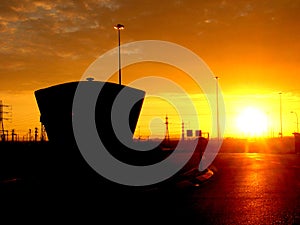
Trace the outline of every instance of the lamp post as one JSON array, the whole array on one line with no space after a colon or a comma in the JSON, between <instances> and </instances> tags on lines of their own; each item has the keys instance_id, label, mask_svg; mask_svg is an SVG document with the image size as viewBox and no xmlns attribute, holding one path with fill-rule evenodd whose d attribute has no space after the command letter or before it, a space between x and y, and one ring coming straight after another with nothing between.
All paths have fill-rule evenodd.
<instances>
[{"instance_id":1,"label":"lamp post","mask_svg":"<svg viewBox=\"0 0 300 225\"><path fill-rule=\"evenodd\" d=\"M215 77L216 81L216 118L217 122L216 120L217 124L217 137L219 141L220 138L219 123L219 98L218 100L219 94L218 88L219 90L218 80L221 79L217 76Z\"/></svg>"},{"instance_id":2,"label":"lamp post","mask_svg":"<svg viewBox=\"0 0 300 225\"><path fill-rule=\"evenodd\" d=\"M279 93L280 97L280 137L282 138L283 137L282 128L282 92Z\"/></svg>"},{"instance_id":3,"label":"lamp post","mask_svg":"<svg viewBox=\"0 0 300 225\"><path fill-rule=\"evenodd\" d=\"M292 111L290 112L293 113L296 115L296 121L297 129L297 133L299 133L299 130L298 123L299 125L298 120L298 116L296 112Z\"/></svg>"},{"instance_id":4,"label":"lamp post","mask_svg":"<svg viewBox=\"0 0 300 225\"><path fill-rule=\"evenodd\" d=\"M121 86L121 62L120 47L120 30L123 30L124 29L124 25L120 24L118 24L114 26L114 29L118 30L118 53L119 57L118 55L119 59L119 83Z\"/></svg>"}]
</instances>

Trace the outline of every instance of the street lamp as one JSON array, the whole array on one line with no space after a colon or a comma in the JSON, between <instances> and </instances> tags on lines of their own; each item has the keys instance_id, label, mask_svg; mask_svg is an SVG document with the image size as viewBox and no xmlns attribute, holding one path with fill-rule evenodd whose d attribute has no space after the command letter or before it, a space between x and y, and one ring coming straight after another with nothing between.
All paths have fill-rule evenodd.
<instances>
[{"instance_id":1,"label":"street lamp","mask_svg":"<svg viewBox=\"0 0 300 225\"><path fill-rule=\"evenodd\" d=\"M280 97L280 137L282 138L283 137L282 128L282 92L279 93Z\"/></svg>"},{"instance_id":2,"label":"street lamp","mask_svg":"<svg viewBox=\"0 0 300 225\"><path fill-rule=\"evenodd\" d=\"M290 112L293 113L296 115L296 121L297 129L297 133L299 133L298 122L298 116L296 112L292 111Z\"/></svg>"},{"instance_id":3,"label":"street lamp","mask_svg":"<svg viewBox=\"0 0 300 225\"><path fill-rule=\"evenodd\" d=\"M218 88L219 90L218 80L221 79L217 76L215 77L216 81L216 111L217 127L217 137L219 141L220 137L219 124L219 101L218 97L219 95L218 91L219 93Z\"/></svg>"},{"instance_id":4,"label":"street lamp","mask_svg":"<svg viewBox=\"0 0 300 225\"><path fill-rule=\"evenodd\" d=\"M121 63L120 48L120 30L123 30L124 29L124 25L120 24L118 24L114 26L114 29L118 30L118 50L119 54L118 52L119 56L119 83L121 86Z\"/></svg>"}]
</instances>

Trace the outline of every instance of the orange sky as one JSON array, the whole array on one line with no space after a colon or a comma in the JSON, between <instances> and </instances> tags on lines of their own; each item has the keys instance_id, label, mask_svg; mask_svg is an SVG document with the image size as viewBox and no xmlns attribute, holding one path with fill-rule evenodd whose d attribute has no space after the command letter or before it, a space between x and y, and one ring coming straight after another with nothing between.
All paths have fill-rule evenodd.
<instances>
[{"instance_id":1,"label":"orange sky","mask_svg":"<svg viewBox=\"0 0 300 225\"><path fill-rule=\"evenodd\" d=\"M37 89L60 83L79 79L90 64L100 55L117 46L117 34L113 27L117 23L124 23L125 29L121 35L121 42L126 43L141 40L162 40L176 43L189 49L202 58L214 73L222 79L219 80L225 101L226 113L226 136L241 136L235 125L235 121L243 108L250 106L258 108L268 115L268 119L272 122L267 133L277 135L279 131L279 92L282 92L283 135L291 135L296 128L296 118L291 111L300 113L300 89L298 84L300 55L300 0L236 1L182 1L178 0L163 1L149 0L145 1L129 0L116 1L112 0L60 1L0 1L0 57L1 61L0 76L0 99L6 104L12 105L12 121L4 121L6 129L16 129L21 136L25 135L29 128L39 127L39 114L33 93ZM124 69L124 84L142 71L145 75L157 74L168 77L181 73L175 69L159 65L143 65ZM202 95L198 103L201 108L199 118L202 131L210 131L210 111ZM153 107L147 111L142 111L144 118L155 115L164 117L171 109L153 109L157 105L155 101L146 101L145 109ZM197 99L198 90L194 91L189 81L185 80L179 83L184 83L192 97ZM149 135L147 119L138 122L144 136ZM151 92L162 91L154 88L158 85L150 83L141 88ZM153 132L161 132L153 128L162 126L164 121L152 121ZM178 128L179 120L174 118L172 131ZM194 130L192 119L185 124ZM164 94L177 95L167 88Z\"/></svg>"}]
</instances>

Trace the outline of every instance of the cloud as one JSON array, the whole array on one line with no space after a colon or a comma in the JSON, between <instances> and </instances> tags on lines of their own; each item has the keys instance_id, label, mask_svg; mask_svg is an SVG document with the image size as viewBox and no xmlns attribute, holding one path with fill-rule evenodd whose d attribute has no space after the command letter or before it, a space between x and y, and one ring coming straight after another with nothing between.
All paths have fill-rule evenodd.
<instances>
[{"instance_id":1,"label":"cloud","mask_svg":"<svg viewBox=\"0 0 300 225\"><path fill-rule=\"evenodd\" d=\"M157 1L153 0L137 1L127 1L107 0L79 0L75 1L57 0L11 0L0 2L0 60L9 57L28 63L44 60L54 61L65 60L75 61L86 58L90 59L116 46L117 40L113 25L120 22L125 24L126 29L122 35L122 43L138 40L149 39L158 39L172 41L190 47L197 53L205 54L206 48L211 52L215 51L213 57L221 61L226 58L217 58L225 51L227 59L241 51L233 51L241 46L248 49L250 45L263 45L263 49L274 48L282 50L280 53L281 59L286 58L296 61L299 54L292 55L286 49L295 49L298 32L295 28L299 22L297 12L299 8L296 3L290 4L284 4L280 1L275 4L270 0L263 3L259 1L221 1ZM283 37L287 40L294 40L279 45L273 38ZM137 50L129 52L122 48L123 54L137 54ZM273 18L272 23L266 24L266 18ZM248 35L253 32L257 35Z\"/></svg>"},{"instance_id":2,"label":"cloud","mask_svg":"<svg viewBox=\"0 0 300 225\"><path fill-rule=\"evenodd\" d=\"M41 19L43 26L37 27L37 29L43 28L47 29L51 26L56 28L61 27L61 32L74 32L87 27L91 29L99 28L99 24L96 18L101 20L101 14L104 14L105 10L114 11L120 8L120 4L115 1L109 0L105 0L71 1L63 1L59 0L53 1L23 1L8 1L4 3L0 3L0 22L7 27L13 27L21 30L25 22L26 28L30 27L30 23ZM2 32L7 31L2 29Z\"/></svg>"},{"instance_id":3,"label":"cloud","mask_svg":"<svg viewBox=\"0 0 300 225\"><path fill-rule=\"evenodd\" d=\"M120 4L116 3L115 1L109 0L101 0L103 1L98 1L100 6L103 7L105 7L113 11L114 11L120 8Z\"/></svg>"},{"instance_id":4,"label":"cloud","mask_svg":"<svg viewBox=\"0 0 300 225\"><path fill-rule=\"evenodd\" d=\"M95 39L94 35L88 35L95 30L100 31L104 29L103 22L107 20L105 16L108 13L119 9L121 5L117 1L111 0L96 0L74 1L55 0L53 1L43 0L36 1L25 0L23 1L1 1L0 6L0 54L10 55L28 56L33 55L37 57L50 56L69 57L73 60L79 57L72 54L65 54L65 52L73 52L68 49L77 48L80 52L81 46L94 42L87 39ZM81 37L84 41L80 41Z\"/></svg>"}]
</instances>

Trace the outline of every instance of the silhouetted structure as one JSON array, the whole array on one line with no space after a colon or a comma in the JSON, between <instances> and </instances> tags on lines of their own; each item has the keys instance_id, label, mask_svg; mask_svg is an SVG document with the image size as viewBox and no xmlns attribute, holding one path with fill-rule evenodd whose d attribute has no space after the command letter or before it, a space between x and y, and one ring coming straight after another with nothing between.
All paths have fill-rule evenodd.
<instances>
[{"instance_id":1,"label":"silhouetted structure","mask_svg":"<svg viewBox=\"0 0 300 225\"><path fill-rule=\"evenodd\" d=\"M1 132L0 136L1 141L6 141L8 138L8 130L5 130L4 127L4 120L8 120L10 118L5 117L4 115L9 113L9 112L4 110L4 108L11 107L8 105L3 104L1 100L0 101L0 116Z\"/></svg>"},{"instance_id":2,"label":"silhouetted structure","mask_svg":"<svg viewBox=\"0 0 300 225\"><path fill-rule=\"evenodd\" d=\"M72 106L75 93L79 82L71 82L53 86L35 91L36 98L41 115L40 120L45 127L49 141L53 142L61 146L72 146L77 143L74 138L72 123L72 116L77 116L72 113ZM126 100L128 105L133 104L129 117L129 125L132 133L134 133L145 94L145 92L140 90L113 83L96 81L81 81L80 84L84 90L101 90L98 97L95 110L95 121L100 138L105 146L110 149L112 146L117 147L124 146L120 142L115 133L111 120L111 113L114 101L120 92L126 90L126 92L130 92L129 96ZM131 95L138 96L141 100L134 104L130 98ZM128 123L128 119L124 113L125 112L119 112L119 117L123 119Z\"/></svg>"},{"instance_id":3,"label":"silhouetted structure","mask_svg":"<svg viewBox=\"0 0 300 225\"><path fill-rule=\"evenodd\" d=\"M16 134L14 129L12 129L11 137L11 141L14 142L15 141L15 137L17 137L17 134Z\"/></svg>"},{"instance_id":4,"label":"silhouetted structure","mask_svg":"<svg viewBox=\"0 0 300 225\"><path fill-rule=\"evenodd\" d=\"M144 99L145 95L145 91L114 83L96 81L88 80L90 81L71 82L57 85L35 91L35 95L41 115L40 120L45 127L49 141L54 146L53 153L56 162L55 165L57 170L56 174L62 175L67 172L67 176L72 176L77 181L95 177L99 178L99 175L93 176L96 173L87 164L84 160L77 146L73 131L72 118L79 116L76 111L73 113L73 102L76 91L79 86L88 92L95 93L99 93L95 107L95 122L98 135L106 149L112 156L121 161L128 164L140 166L149 165L156 163L164 159L172 153L176 146L176 141L168 150L170 151L164 151L161 146L156 147L147 151L138 151L122 143L115 132L112 122L112 111L117 98L123 96L121 108L117 112L118 120L122 123L128 124L131 131L131 136L129 142L134 145L133 135L135 131L137 123ZM203 152L207 143L207 139L195 139L198 144L196 149L192 157L181 172L184 173L188 170L197 169ZM166 115L166 139L169 140L168 123L168 118ZM124 112L123 107L132 106L128 116ZM140 144L148 144L146 143L137 142ZM89 98L89 94L85 97Z\"/></svg>"},{"instance_id":5,"label":"silhouetted structure","mask_svg":"<svg viewBox=\"0 0 300 225\"><path fill-rule=\"evenodd\" d=\"M170 140L169 131L169 124L168 117L166 114L165 121L166 129L165 133L166 131L165 138L165 139L168 144Z\"/></svg>"}]
</instances>

